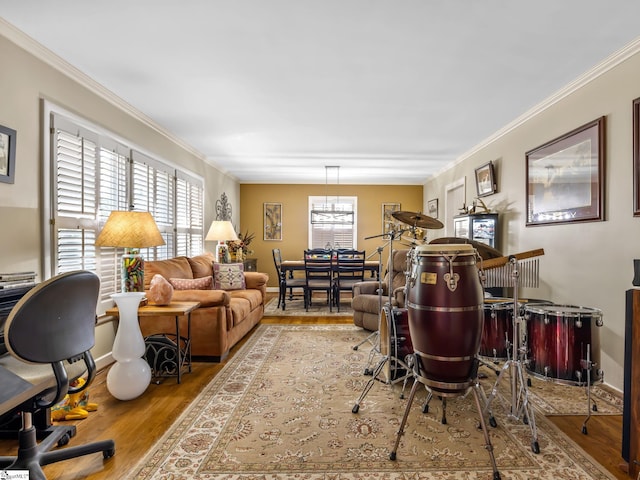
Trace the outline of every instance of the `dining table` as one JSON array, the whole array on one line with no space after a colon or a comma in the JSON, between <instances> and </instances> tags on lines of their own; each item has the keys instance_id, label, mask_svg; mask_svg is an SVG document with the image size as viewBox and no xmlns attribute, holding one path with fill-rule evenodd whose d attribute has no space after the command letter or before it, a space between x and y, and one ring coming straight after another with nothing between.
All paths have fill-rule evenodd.
<instances>
[{"instance_id":1,"label":"dining table","mask_svg":"<svg viewBox=\"0 0 640 480\"><path fill-rule=\"evenodd\" d=\"M283 260L281 264L281 270L283 274L292 275L294 271L305 271L305 263L302 259L300 260ZM370 273L371 278L377 279L379 271L379 262L376 260L366 260L364 270ZM335 262L332 267L337 271L337 265Z\"/></svg>"}]
</instances>

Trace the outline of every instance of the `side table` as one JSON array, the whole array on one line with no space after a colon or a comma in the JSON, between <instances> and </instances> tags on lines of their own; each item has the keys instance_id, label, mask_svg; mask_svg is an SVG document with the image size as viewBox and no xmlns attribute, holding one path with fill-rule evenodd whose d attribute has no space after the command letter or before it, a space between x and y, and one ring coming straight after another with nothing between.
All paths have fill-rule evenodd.
<instances>
[{"instance_id":1,"label":"side table","mask_svg":"<svg viewBox=\"0 0 640 480\"><path fill-rule=\"evenodd\" d=\"M186 368L191 373L191 312L200 306L200 302L173 302L168 305L146 305L138 308L138 319L147 316L158 316L163 315L175 317L175 322L176 328L175 333L171 332L164 332L145 338L147 342L151 337L162 336L171 340L173 344L169 347L164 344L163 348L172 348L175 351L176 363L175 375L177 378L177 383L181 383L182 370ZM186 337L182 336L180 330L180 317L187 317L187 328ZM118 308L112 308L105 313L108 315L118 315ZM174 376L173 374L165 374L159 375L154 370L154 376Z\"/></svg>"}]
</instances>

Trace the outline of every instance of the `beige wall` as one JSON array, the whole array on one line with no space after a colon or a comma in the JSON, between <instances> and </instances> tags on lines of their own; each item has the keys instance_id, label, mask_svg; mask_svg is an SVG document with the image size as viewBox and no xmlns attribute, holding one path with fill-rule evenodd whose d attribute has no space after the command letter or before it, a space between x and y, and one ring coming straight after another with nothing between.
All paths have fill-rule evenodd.
<instances>
[{"instance_id":1,"label":"beige wall","mask_svg":"<svg viewBox=\"0 0 640 480\"><path fill-rule=\"evenodd\" d=\"M540 288L524 291L525 296L548 299L556 303L602 309L604 326L599 329L601 366L605 373L605 382L619 389L623 388L625 291L631 287L633 258L640 258L640 218L633 218L632 143L632 100L640 96L640 53L635 55L526 121L521 125L484 147L425 185L425 198L444 198L445 185L465 176L467 201L475 197L474 169L490 160L495 162L499 193L483 198L489 207L501 214L503 253L511 254L544 247L545 255L540 258ZM606 136L605 221L529 227L525 227L525 153L601 116L606 116Z\"/></svg>"},{"instance_id":2,"label":"beige wall","mask_svg":"<svg viewBox=\"0 0 640 480\"><path fill-rule=\"evenodd\" d=\"M67 70L74 79L47 63L57 59L35 45L0 19L0 57L6 67L0 76L0 91L4 92L0 114L0 123L17 131L15 184L0 183L0 223L2 230L0 237L0 271L5 272L32 270L38 272L38 280L43 280L44 265L42 241L45 218L43 191L43 149L42 114L45 102L77 115L98 126L119 136L142 151L172 164L190 170L205 180L205 230L215 217L215 201L225 192L234 208L234 218L239 219L239 186L235 181L203 161L201 156L165 135L133 110L121 108L100 94L101 88L71 70ZM106 355L110 351L114 330L112 325L106 324L98 328L96 356ZM16 42L33 52L47 57L47 62L17 46Z\"/></svg>"},{"instance_id":3,"label":"beige wall","mask_svg":"<svg viewBox=\"0 0 640 480\"><path fill-rule=\"evenodd\" d=\"M367 255L374 254L372 259L378 259L376 248L385 244L386 240L379 238L364 240L365 237L380 235L382 231L382 203L400 203L402 210L419 211L423 202L422 195L423 186L390 186L332 185L328 191L326 185L277 185L241 184L240 189L241 219L239 227L243 232L248 231L257 235L249 247L256 252L253 256L258 259L258 269L269 274L269 287L277 287L277 278L272 256L272 248L280 248L284 259L301 259L303 250L308 247L308 197L329 195L356 196L358 200L358 223L357 227L358 249L366 249ZM263 241L263 202L281 203L283 212L282 241ZM387 259L388 249L383 250L383 259Z\"/></svg>"}]
</instances>

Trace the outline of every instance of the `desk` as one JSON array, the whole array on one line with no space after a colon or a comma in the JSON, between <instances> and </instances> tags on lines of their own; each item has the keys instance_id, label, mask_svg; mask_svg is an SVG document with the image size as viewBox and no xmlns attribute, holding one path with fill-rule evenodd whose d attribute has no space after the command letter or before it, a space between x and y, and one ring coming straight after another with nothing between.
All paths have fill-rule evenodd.
<instances>
[{"instance_id":1,"label":"desk","mask_svg":"<svg viewBox=\"0 0 640 480\"><path fill-rule=\"evenodd\" d=\"M3 366L0 366L0 384L2 387L0 390L0 415L8 412L34 397L49 387L51 382L46 378L36 384L32 384Z\"/></svg>"},{"instance_id":2,"label":"desk","mask_svg":"<svg viewBox=\"0 0 640 480\"><path fill-rule=\"evenodd\" d=\"M304 260L284 260L281 264L281 269L284 275L288 272L291 274L295 271L305 271L305 265ZM365 271L370 272L372 278L378 278L379 261L367 260L365 263ZM337 271L337 265L335 262L332 267Z\"/></svg>"},{"instance_id":3,"label":"desk","mask_svg":"<svg viewBox=\"0 0 640 480\"><path fill-rule=\"evenodd\" d=\"M191 373L191 312L200 306L200 302L172 302L171 304L162 306L156 305L147 305L138 308L138 319L147 316L157 316L162 315L175 316L176 329L175 334L171 333L161 333L157 334L168 338L174 342L175 346L175 353L177 361L176 370L177 383L181 383L181 377L182 369L186 367ZM180 333L180 324L179 319L183 316L187 316L187 337L182 337ZM118 316L118 309L116 307L108 310L105 314ZM174 376L174 374L165 374L159 375L155 371L153 376Z\"/></svg>"}]
</instances>

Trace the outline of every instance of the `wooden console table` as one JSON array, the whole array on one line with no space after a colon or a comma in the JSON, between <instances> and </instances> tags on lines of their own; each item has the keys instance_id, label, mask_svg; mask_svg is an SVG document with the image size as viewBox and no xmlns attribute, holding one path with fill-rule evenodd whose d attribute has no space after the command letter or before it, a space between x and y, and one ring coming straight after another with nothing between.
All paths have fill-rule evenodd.
<instances>
[{"instance_id":1,"label":"wooden console table","mask_svg":"<svg viewBox=\"0 0 640 480\"><path fill-rule=\"evenodd\" d=\"M181 383L181 375L184 368L191 372L191 312L200 306L200 302L173 302L168 305L146 305L138 308L138 318L154 316L174 316L176 328L175 333L171 332L160 332L156 335L162 335L168 338L175 337L175 353L177 361L176 370L177 383ZM180 331L180 317L187 317L187 330L186 337L182 337ZM106 311L107 315L118 316L118 309L115 307ZM165 374L159 375L154 371L154 377L163 376L174 376ZM184 341L184 346L180 345Z\"/></svg>"}]
</instances>

